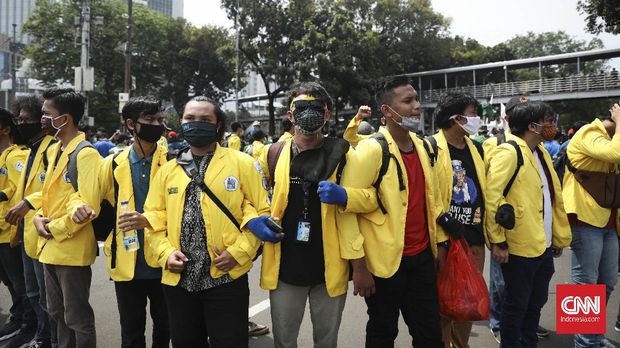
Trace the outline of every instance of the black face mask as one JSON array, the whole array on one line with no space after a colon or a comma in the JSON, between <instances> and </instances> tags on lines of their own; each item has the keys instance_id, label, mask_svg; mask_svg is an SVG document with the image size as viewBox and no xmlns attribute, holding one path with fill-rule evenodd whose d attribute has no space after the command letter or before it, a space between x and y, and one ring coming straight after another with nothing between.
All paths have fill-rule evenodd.
<instances>
[{"instance_id":1,"label":"black face mask","mask_svg":"<svg viewBox=\"0 0 620 348\"><path fill-rule=\"evenodd\" d=\"M165 129L163 125L157 125L145 124L140 122L136 122L140 125L140 129L137 133L137 136L141 139L146 141L150 143L156 143L161 137Z\"/></svg>"},{"instance_id":2,"label":"black face mask","mask_svg":"<svg viewBox=\"0 0 620 348\"><path fill-rule=\"evenodd\" d=\"M217 126L209 122L195 121L184 123L182 125L182 130L183 136L189 145L196 147L203 147L212 143L216 142L218 137L217 130Z\"/></svg>"},{"instance_id":3,"label":"black face mask","mask_svg":"<svg viewBox=\"0 0 620 348\"><path fill-rule=\"evenodd\" d=\"M20 133L21 137L24 142L28 142L30 141L41 132L41 123L23 123L17 125L18 132Z\"/></svg>"}]
</instances>

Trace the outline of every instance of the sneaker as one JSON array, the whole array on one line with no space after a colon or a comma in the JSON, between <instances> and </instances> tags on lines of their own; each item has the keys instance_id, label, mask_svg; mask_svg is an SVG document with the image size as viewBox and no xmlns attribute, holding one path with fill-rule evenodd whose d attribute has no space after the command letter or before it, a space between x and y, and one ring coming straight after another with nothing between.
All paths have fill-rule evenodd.
<instances>
[{"instance_id":1,"label":"sneaker","mask_svg":"<svg viewBox=\"0 0 620 348\"><path fill-rule=\"evenodd\" d=\"M20 330L18 334L11 338L6 348L24 348L28 346L35 336L36 331L36 327L25 327Z\"/></svg>"},{"instance_id":2,"label":"sneaker","mask_svg":"<svg viewBox=\"0 0 620 348\"><path fill-rule=\"evenodd\" d=\"M614 329L616 332L620 332L620 321L616 321L614 328Z\"/></svg>"},{"instance_id":3,"label":"sneaker","mask_svg":"<svg viewBox=\"0 0 620 348\"><path fill-rule=\"evenodd\" d=\"M604 337L602 341L601 341L599 346L601 347L610 348L618 348L618 346L617 346L610 341L605 337Z\"/></svg>"},{"instance_id":4,"label":"sneaker","mask_svg":"<svg viewBox=\"0 0 620 348\"><path fill-rule=\"evenodd\" d=\"M46 339L40 339L36 338L32 340L27 347L30 348L50 348L52 347L50 339L44 340Z\"/></svg>"},{"instance_id":5,"label":"sneaker","mask_svg":"<svg viewBox=\"0 0 620 348\"><path fill-rule=\"evenodd\" d=\"M496 330L490 329L492 335L495 340L498 344L501 344L500 330Z\"/></svg>"},{"instance_id":6,"label":"sneaker","mask_svg":"<svg viewBox=\"0 0 620 348\"><path fill-rule=\"evenodd\" d=\"M548 330L540 326L538 326L536 333L536 334L538 337L540 339L548 337L550 333L549 332Z\"/></svg>"},{"instance_id":7,"label":"sneaker","mask_svg":"<svg viewBox=\"0 0 620 348\"><path fill-rule=\"evenodd\" d=\"M248 335L251 336L261 336L269 333L270 331L268 327L264 325L258 324L251 321L249 321L248 326Z\"/></svg>"},{"instance_id":8,"label":"sneaker","mask_svg":"<svg viewBox=\"0 0 620 348\"><path fill-rule=\"evenodd\" d=\"M21 328L21 322L14 320L10 320L1 328L0 329L0 341L3 341L8 339L18 334Z\"/></svg>"}]
</instances>

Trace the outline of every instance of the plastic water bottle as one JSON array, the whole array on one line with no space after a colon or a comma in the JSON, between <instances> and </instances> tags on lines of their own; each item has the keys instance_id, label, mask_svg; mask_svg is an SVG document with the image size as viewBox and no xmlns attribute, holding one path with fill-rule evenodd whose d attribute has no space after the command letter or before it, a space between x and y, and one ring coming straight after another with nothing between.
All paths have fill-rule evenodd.
<instances>
[{"instance_id":1,"label":"plastic water bottle","mask_svg":"<svg viewBox=\"0 0 620 348\"><path fill-rule=\"evenodd\" d=\"M126 252L133 252L137 251L140 247L138 238L136 230L131 230L123 232L123 242ZM121 215L130 212L129 205L127 201L123 201L120 206L120 210L119 214Z\"/></svg>"}]
</instances>

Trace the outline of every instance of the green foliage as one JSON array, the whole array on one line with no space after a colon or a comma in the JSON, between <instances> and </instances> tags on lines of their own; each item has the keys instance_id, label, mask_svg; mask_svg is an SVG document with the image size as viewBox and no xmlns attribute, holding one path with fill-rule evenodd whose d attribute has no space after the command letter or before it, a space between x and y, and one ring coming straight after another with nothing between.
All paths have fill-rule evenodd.
<instances>
[{"instance_id":1,"label":"green foliage","mask_svg":"<svg viewBox=\"0 0 620 348\"><path fill-rule=\"evenodd\" d=\"M582 13L586 13L586 27L588 31L594 34L598 34L604 31L613 34L620 34L620 6L617 0L580 0L578 2L577 9Z\"/></svg>"},{"instance_id":2,"label":"green foliage","mask_svg":"<svg viewBox=\"0 0 620 348\"><path fill-rule=\"evenodd\" d=\"M136 86L131 95L154 95L171 104L179 111L189 96L203 94L220 101L233 88L234 54L234 40L226 30L211 26L196 28L182 19L174 19L150 10L145 6L136 4L133 8L132 74L136 81ZM104 26L91 25L90 65L95 68L95 90L89 93L89 114L95 117L97 125L112 129L119 126L117 94L123 91L124 79L124 55L123 50L126 39L127 6L121 0L90 0L91 16L104 16ZM25 54L33 61L33 76L50 86L65 82L73 83L73 67L80 64L80 47L74 44L80 37L74 26L74 17L79 15L78 0L67 0L56 2L38 0L36 9L23 29L34 39Z\"/></svg>"}]
</instances>

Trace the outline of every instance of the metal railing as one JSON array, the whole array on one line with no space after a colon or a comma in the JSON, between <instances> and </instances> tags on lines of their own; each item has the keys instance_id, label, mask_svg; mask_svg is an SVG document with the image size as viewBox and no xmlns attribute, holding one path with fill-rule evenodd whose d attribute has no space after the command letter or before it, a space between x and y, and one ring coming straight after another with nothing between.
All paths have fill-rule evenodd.
<instances>
[{"instance_id":1,"label":"metal railing","mask_svg":"<svg viewBox=\"0 0 620 348\"><path fill-rule=\"evenodd\" d=\"M569 93L574 92L614 89L620 88L620 80L618 74L597 74L595 75L577 75L565 77L532 80L513 82L459 87L428 90L421 92L421 102L426 103L433 103L438 102L441 96L447 93L454 92L461 92L470 94L478 99L484 99L491 96L498 97L510 97L520 95Z\"/></svg>"}]
</instances>

